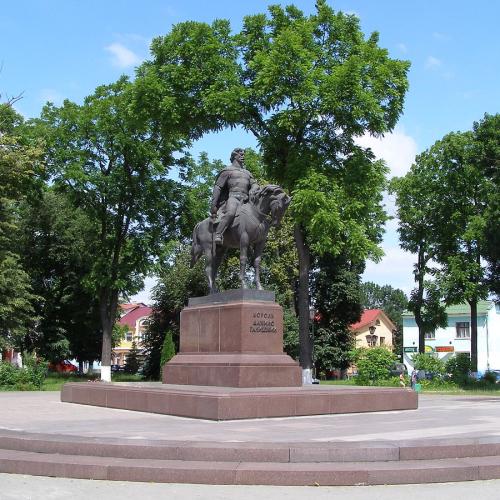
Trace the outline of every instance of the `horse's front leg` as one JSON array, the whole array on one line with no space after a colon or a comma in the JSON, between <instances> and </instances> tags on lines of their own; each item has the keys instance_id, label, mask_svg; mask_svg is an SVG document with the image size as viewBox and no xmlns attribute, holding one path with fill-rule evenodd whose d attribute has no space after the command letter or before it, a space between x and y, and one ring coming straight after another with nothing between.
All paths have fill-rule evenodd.
<instances>
[{"instance_id":1,"label":"horse's front leg","mask_svg":"<svg viewBox=\"0 0 500 500\"><path fill-rule=\"evenodd\" d=\"M263 288L260 281L260 269L261 259L264 247L264 242L259 243L255 244L254 251L255 257L254 261L255 279L256 286L258 290L262 290Z\"/></svg>"},{"instance_id":2,"label":"horse's front leg","mask_svg":"<svg viewBox=\"0 0 500 500\"><path fill-rule=\"evenodd\" d=\"M205 273L208 279L209 291L210 294L214 293L218 290L215 289L214 264L214 260L211 251L205 251L205 263L206 261L205 269Z\"/></svg>"},{"instance_id":3,"label":"horse's front leg","mask_svg":"<svg viewBox=\"0 0 500 500\"><path fill-rule=\"evenodd\" d=\"M241 235L240 242L240 272L239 276L240 278L241 288L247 288L247 284L245 278L245 273L247 261L247 257L248 249L249 238L248 234L245 230Z\"/></svg>"}]
</instances>

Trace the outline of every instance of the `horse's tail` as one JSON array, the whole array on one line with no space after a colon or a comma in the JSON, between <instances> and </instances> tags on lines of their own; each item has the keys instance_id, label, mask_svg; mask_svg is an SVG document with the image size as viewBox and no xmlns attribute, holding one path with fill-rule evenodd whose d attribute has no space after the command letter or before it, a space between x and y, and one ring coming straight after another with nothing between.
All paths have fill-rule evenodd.
<instances>
[{"instance_id":1,"label":"horse's tail","mask_svg":"<svg viewBox=\"0 0 500 500\"><path fill-rule=\"evenodd\" d=\"M199 222L195 227L193 231L192 245L191 248L191 260L190 267L192 268L196 263L200 257L202 252L200 242L199 243L198 231L200 224Z\"/></svg>"}]
</instances>

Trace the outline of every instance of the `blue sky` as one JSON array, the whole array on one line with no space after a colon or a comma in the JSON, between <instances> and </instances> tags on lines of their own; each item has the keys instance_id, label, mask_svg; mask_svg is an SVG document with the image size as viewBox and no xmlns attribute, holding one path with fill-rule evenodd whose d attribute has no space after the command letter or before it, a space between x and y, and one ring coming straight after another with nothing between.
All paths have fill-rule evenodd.
<instances>
[{"instance_id":1,"label":"blue sky","mask_svg":"<svg viewBox=\"0 0 500 500\"><path fill-rule=\"evenodd\" d=\"M229 18L234 29L238 29L244 15L266 11L268 3L260 0L246 3L234 1L156 0L19 0L15 2L4 2L0 11L0 91L3 99L23 93L23 97L15 106L26 117L37 116L47 99L59 105L64 97L79 102L98 85L113 82L123 73L132 75L135 66L148 57L151 38L167 33L173 24L187 20L211 21L216 18ZM380 45L388 49L391 57L411 60L412 66L409 74L410 88L406 98L404 112L395 131L381 140L365 137L361 142L372 147L375 153L386 160L394 174L401 175L409 168L414 157L450 131L469 129L485 112L497 113L500 101L500 51L498 21L500 17L500 2L493 0L438 0L405 1L401 0L341 0L329 2L333 8L358 15L364 32L380 31ZM411 271L412 257L399 250L394 221L388 224L383 247L387 255L380 264L368 264L364 279L401 288L407 292L413 287ZM239 130L208 136L195 145L194 153L205 149L212 158L226 158L234 145L255 146L254 139ZM292 2L308 13L315 9L313 0ZM393 200L387 199L390 210Z\"/></svg>"}]
</instances>

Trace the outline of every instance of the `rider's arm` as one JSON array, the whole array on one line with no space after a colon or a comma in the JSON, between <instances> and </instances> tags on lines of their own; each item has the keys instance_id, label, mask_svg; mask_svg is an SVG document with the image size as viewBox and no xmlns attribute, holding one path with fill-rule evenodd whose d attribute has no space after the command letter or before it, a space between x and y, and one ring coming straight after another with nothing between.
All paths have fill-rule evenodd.
<instances>
[{"instance_id":1,"label":"rider's arm","mask_svg":"<svg viewBox=\"0 0 500 500\"><path fill-rule=\"evenodd\" d=\"M249 199L252 200L253 196L256 191L258 191L259 187L258 183L255 180L251 174L250 173L250 178L249 183L250 181Z\"/></svg>"},{"instance_id":2,"label":"rider's arm","mask_svg":"<svg viewBox=\"0 0 500 500\"><path fill-rule=\"evenodd\" d=\"M211 209L211 214L214 215L216 214L219 207L219 201L220 195L225 184L227 180L227 175L224 171L219 174L213 189Z\"/></svg>"}]
</instances>

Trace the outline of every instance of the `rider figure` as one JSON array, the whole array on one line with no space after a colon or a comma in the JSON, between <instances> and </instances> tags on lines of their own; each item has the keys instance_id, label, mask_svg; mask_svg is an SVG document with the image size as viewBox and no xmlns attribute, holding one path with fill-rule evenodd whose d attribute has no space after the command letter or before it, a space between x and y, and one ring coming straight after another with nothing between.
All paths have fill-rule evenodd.
<instances>
[{"instance_id":1,"label":"rider figure","mask_svg":"<svg viewBox=\"0 0 500 500\"><path fill-rule=\"evenodd\" d=\"M211 210L211 215L213 219L218 215L219 220L216 226L214 241L217 245L221 245L223 241L223 237L224 233L234 220L238 207L242 204L248 202L254 191L258 190L258 185L249 171L244 168L244 161L245 155L244 150L240 148L233 149L230 159L231 164L226 167L219 173L213 190Z\"/></svg>"}]
</instances>

